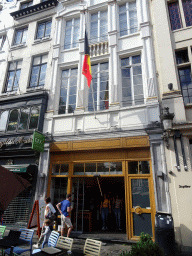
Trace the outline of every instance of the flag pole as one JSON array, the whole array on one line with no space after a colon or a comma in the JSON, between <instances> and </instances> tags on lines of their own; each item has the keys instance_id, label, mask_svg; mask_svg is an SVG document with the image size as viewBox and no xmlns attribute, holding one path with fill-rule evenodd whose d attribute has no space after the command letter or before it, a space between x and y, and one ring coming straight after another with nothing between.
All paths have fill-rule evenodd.
<instances>
[{"instance_id":1,"label":"flag pole","mask_svg":"<svg viewBox=\"0 0 192 256\"><path fill-rule=\"evenodd\" d=\"M93 107L95 119L96 119L95 105L94 98L93 85L91 81L92 93L92 97L93 103Z\"/></svg>"}]
</instances>

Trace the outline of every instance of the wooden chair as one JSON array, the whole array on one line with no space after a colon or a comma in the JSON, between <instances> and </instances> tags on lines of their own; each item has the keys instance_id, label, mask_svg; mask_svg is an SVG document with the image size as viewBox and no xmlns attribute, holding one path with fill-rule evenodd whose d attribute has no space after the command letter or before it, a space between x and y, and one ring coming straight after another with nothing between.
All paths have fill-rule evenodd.
<instances>
[{"instance_id":1,"label":"wooden chair","mask_svg":"<svg viewBox=\"0 0 192 256\"><path fill-rule=\"evenodd\" d=\"M72 250L73 240L72 238L68 238L66 237L60 236L57 243L56 247L59 248L66 249L71 251Z\"/></svg>"},{"instance_id":2,"label":"wooden chair","mask_svg":"<svg viewBox=\"0 0 192 256\"><path fill-rule=\"evenodd\" d=\"M102 242L97 240L89 239L87 237L84 247L84 254L88 255L99 256L100 256L101 250L101 248Z\"/></svg>"}]
</instances>

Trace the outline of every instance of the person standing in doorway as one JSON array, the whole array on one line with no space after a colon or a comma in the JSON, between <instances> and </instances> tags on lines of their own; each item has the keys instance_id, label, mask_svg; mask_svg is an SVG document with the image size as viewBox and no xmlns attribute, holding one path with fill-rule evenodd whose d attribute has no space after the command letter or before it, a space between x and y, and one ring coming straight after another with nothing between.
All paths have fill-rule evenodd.
<instances>
[{"instance_id":1,"label":"person standing in doorway","mask_svg":"<svg viewBox=\"0 0 192 256\"><path fill-rule=\"evenodd\" d=\"M117 229L121 231L122 230L121 227L121 214L122 204L122 200L120 199L119 198L117 194L114 202L114 212L116 221L116 225Z\"/></svg>"},{"instance_id":2,"label":"person standing in doorway","mask_svg":"<svg viewBox=\"0 0 192 256\"><path fill-rule=\"evenodd\" d=\"M71 204L71 198L72 198L71 194L67 194L66 199L67 200L64 200L56 205L57 208L61 214L61 236L65 236L64 235L65 224L68 228L67 237L69 237L71 232L73 228L73 226L70 219L69 214L70 213L72 209Z\"/></svg>"},{"instance_id":3,"label":"person standing in doorway","mask_svg":"<svg viewBox=\"0 0 192 256\"><path fill-rule=\"evenodd\" d=\"M103 230L107 230L108 228L107 229L108 217L110 210L111 212L110 200L108 199L106 194L104 194L104 197L102 203L101 201L100 211L103 223L102 231Z\"/></svg>"}]
</instances>

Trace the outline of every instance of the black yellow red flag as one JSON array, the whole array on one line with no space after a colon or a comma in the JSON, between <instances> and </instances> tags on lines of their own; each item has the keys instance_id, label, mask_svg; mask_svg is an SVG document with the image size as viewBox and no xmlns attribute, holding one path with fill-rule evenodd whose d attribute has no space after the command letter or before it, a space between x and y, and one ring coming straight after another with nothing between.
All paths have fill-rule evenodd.
<instances>
[{"instance_id":1,"label":"black yellow red flag","mask_svg":"<svg viewBox=\"0 0 192 256\"><path fill-rule=\"evenodd\" d=\"M87 79L87 84L90 89L91 79L92 81L91 66L90 58L89 47L88 40L86 32L86 29L85 31L85 38L84 51L85 53L83 65L82 73Z\"/></svg>"}]
</instances>

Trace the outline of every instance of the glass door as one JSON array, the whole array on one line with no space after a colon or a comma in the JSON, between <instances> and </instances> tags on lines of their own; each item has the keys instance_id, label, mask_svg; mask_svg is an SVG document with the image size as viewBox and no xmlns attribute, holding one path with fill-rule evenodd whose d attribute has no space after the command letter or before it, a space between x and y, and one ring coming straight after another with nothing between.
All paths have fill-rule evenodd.
<instances>
[{"instance_id":1,"label":"glass door","mask_svg":"<svg viewBox=\"0 0 192 256\"><path fill-rule=\"evenodd\" d=\"M146 177L147 178L141 177L129 177L130 199L131 224L131 238L139 236L141 232L147 233L152 236L153 236L152 231L152 213L150 195L150 178Z\"/></svg>"},{"instance_id":2,"label":"glass door","mask_svg":"<svg viewBox=\"0 0 192 256\"><path fill-rule=\"evenodd\" d=\"M74 198L72 203L72 207L74 207L73 211L72 212L72 219L74 227L74 231L77 232L83 233L83 224L84 206L84 191L85 187L84 180L83 178L75 178L73 181L73 190Z\"/></svg>"}]
</instances>

